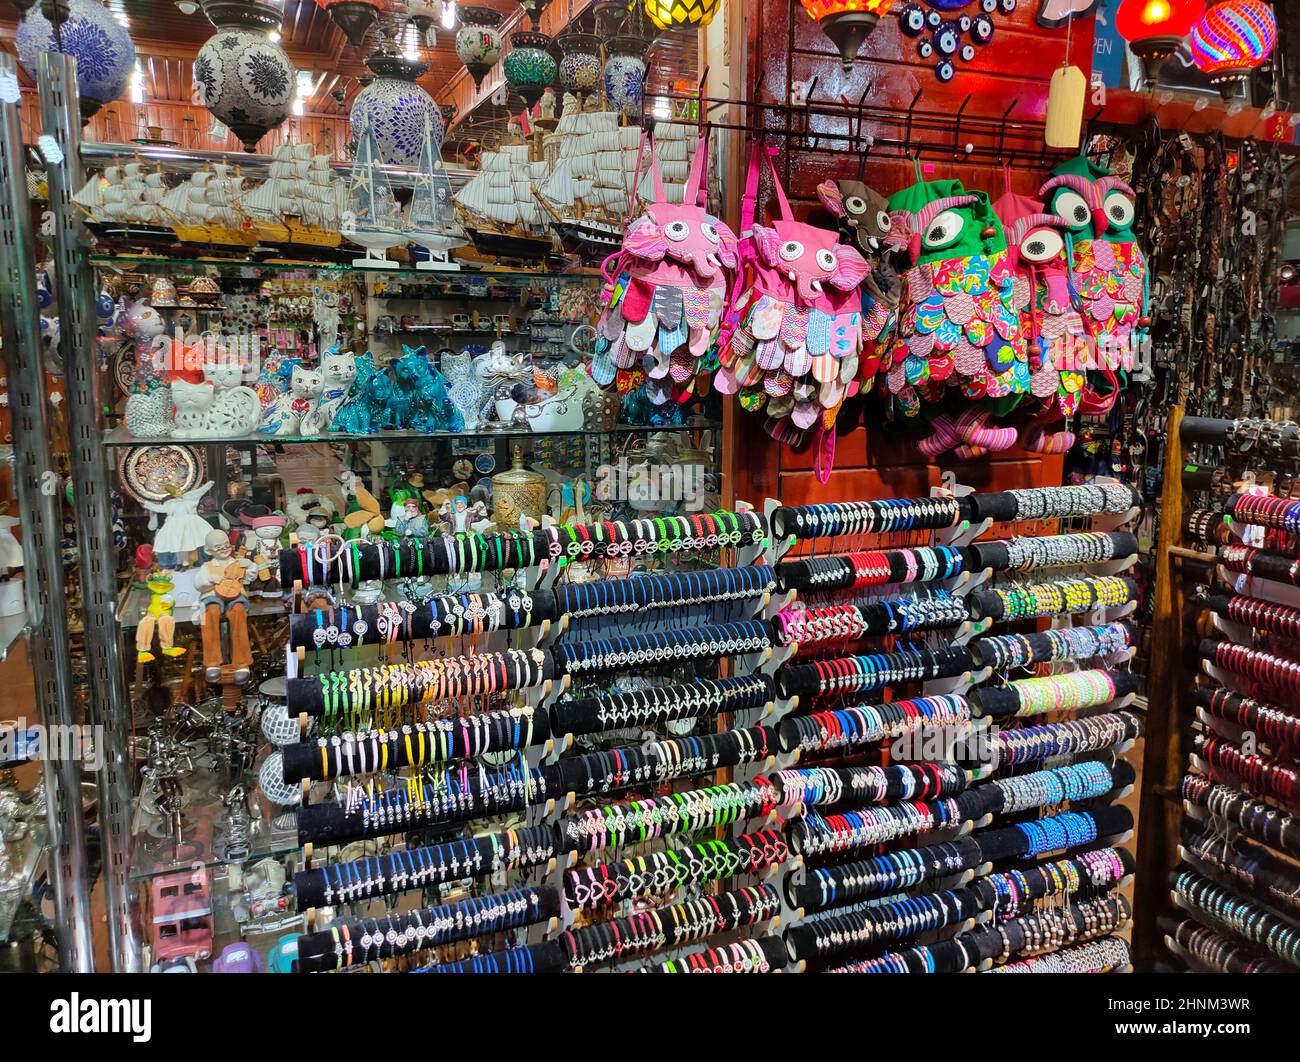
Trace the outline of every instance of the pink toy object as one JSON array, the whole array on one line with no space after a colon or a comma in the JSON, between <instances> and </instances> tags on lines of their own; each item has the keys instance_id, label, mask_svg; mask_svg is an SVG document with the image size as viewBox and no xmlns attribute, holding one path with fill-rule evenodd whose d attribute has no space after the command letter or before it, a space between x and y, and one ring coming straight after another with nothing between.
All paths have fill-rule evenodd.
<instances>
[{"instance_id":1,"label":"pink toy object","mask_svg":"<svg viewBox=\"0 0 1300 1062\"><path fill-rule=\"evenodd\" d=\"M701 139L694 157L681 204L668 203L652 145L649 157L655 198L627 230L621 250L604 261L601 271L607 281L591 375L599 386L624 393L644 383L647 395L654 404L681 403L708 390L698 382L702 365L718 335L726 301L738 265L736 237L727 225L707 211L707 139Z\"/></svg>"},{"instance_id":2,"label":"pink toy object","mask_svg":"<svg viewBox=\"0 0 1300 1062\"><path fill-rule=\"evenodd\" d=\"M858 391L857 375L863 340L860 286L870 273L869 264L855 248L839 243L838 234L795 220L771 161L771 148L762 153L771 172L781 216L770 228L754 222L760 173L760 149L756 147L751 159L742 213L747 238L739 245L746 286L736 297L719 353L720 366L715 382L719 392L737 394L743 408L766 412L765 428L773 437L796 448L814 439L817 450L814 465L819 481L825 482L833 466L835 421L843 401Z\"/></svg>"},{"instance_id":3,"label":"pink toy object","mask_svg":"<svg viewBox=\"0 0 1300 1062\"><path fill-rule=\"evenodd\" d=\"M185 871L162 875L151 879L150 886L152 921L151 933L155 962L185 958L206 959L211 953L213 945L213 919L210 874L206 868L200 871Z\"/></svg>"}]
</instances>

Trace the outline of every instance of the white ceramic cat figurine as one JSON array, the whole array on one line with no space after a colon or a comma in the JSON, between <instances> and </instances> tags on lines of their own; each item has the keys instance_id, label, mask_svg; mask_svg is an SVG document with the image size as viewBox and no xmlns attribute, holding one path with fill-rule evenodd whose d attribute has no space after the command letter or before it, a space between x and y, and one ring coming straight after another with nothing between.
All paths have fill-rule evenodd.
<instances>
[{"instance_id":1,"label":"white ceramic cat figurine","mask_svg":"<svg viewBox=\"0 0 1300 1062\"><path fill-rule=\"evenodd\" d=\"M263 412L259 432L268 435L286 436L300 433L303 418L309 413L322 391L323 382L321 373L296 365L292 371L289 391L277 397Z\"/></svg>"},{"instance_id":2,"label":"white ceramic cat figurine","mask_svg":"<svg viewBox=\"0 0 1300 1062\"><path fill-rule=\"evenodd\" d=\"M312 407L302 418L299 431L305 435L320 435L328 432L338 411L345 401L356 376L356 363L354 354L331 349L323 354L319 373L322 379L322 386Z\"/></svg>"},{"instance_id":3,"label":"white ceramic cat figurine","mask_svg":"<svg viewBox=\"0 0 1300 1062\"><path fill-rule=\"evenodd\" d=\"M171 379L171 397L174 409L174 426L170 435L178 439L193 439L242 436L254 431L260 418L261 408L256 392L238 382L242 379L242 367L236 361L205 365L202 374L192 371L173 373Z\"/></svg>"}]
</instances>

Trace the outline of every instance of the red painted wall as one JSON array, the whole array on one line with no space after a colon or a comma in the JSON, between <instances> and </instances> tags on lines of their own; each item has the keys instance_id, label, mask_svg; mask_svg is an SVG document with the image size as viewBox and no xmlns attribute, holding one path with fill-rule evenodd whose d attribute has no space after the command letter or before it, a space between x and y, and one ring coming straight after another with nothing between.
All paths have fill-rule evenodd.
<instances>
[{"instance_id":1,"label":"red painted wall","mask_svg":"<svg viewBox=\"0 0 1300 1062\"><path fill-rule=\"evenodd\" d=\"M863 123L876 139L904 139L907 110L919 88L911 143L922 146L919 159L925 179L958 178L969 188L985 188L995 199L1003 189L1002 169L995 157L1001 117L1015 100L1004 144L1013 189L1034 195L1055 160L1042 152L1041 128L1051 75L1067 54L1067 30L1048 30L1035 23L1039 0L1021 0L1015 13L994 15L995 35L946 85L937 81L931 63L917 57L914 40L903 35L893 12L883 17L850 71L845 72L831 43L794 0L746 1L750 84L764 103L789 103L792 83L817 78L813 99L843 101L855 106L870 82L865 105L875 111L892 110L893 120ZM868 398L866 427L842 423L834 472L828 484L818 484L811 473L811 453L798 454L776 444L762 431L761 418L735 408L729 417L734 497L756 501L775 495L788 504L858 498L924 496L950 467L960 481L985 491L1061 482L1062 460L1015 451L965 464L942 458L939 465L926 460L915 447L916 436L884 432L879 404ZM858 176L859 155L826 147L835 132L853 131L844 120L814 116L795 114L793 123L824 135L816 150L807 138L767 134L768 143L784 148L777 165L797 214L816 204L815 188L822 180ZM901 150L886 147L868 155L865 182L886 195L914 181L912 161ZM1068 33L1071 63L1090 72L1094 25L1088 17ZM955 159L951 147L955 115L969 93L958 145L972 142L991 149L987 158ZM767 129L790 128L790 121L773 108L750 117ZM972 14L981 10L976 0L961 10Z\"/></svg>"}]
</instances>

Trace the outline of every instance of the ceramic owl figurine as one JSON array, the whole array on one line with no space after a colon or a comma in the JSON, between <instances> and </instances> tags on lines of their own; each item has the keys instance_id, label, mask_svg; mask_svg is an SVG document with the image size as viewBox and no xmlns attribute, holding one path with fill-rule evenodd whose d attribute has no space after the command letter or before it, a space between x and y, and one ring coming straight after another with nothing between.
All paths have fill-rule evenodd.
<instances>
[{"instance_id":1,"label":"ceramic owl figurine","mask_svg":"<svg viewBox=\"0 0 1300 1062\"><path fill-rule=\"evenodd\" d=\"M600 319L591 376L603 388L615 387L624 394L644 383L647 396L658 407L673 401L682 403L704 390L696 380L718 334L726 301L738 267L737 238L727 225L704 208L706 142L702 141L695 154L682 203L668 203L653 152L650 159L655 198L625 233L622 249L603 263L606 306Z\"/></svg>"},{"instance_id":2,"label":"ceramic owl figurine","mask_svg":"<svg viewBox=\"0 0 1300 1062\"><path fill-rule=\"evenodd\" d=\"M724 393L738 393L744 408L767 411L767 430L776 438L798 446L811 428L831 429L843 400L855 389L862 338L861 300L857 290L870 273L868 263L854 247L840 243L836 233L797 221L782 218L769 227L757 224L752 227L753 257L751 287L736 300L737 325L721 348L716 386Z\"/></svg>"},{"instance_id":3,"label":"ceramic owl figurine","mask_svg":"<svg viewBox=\"0 0 1300 1062\"><path fill-rule=\"evenodd\" d=\"M1060 164L1040 190L1049 212L1065 220L1064 235L1074 304L1097 347L1098 369L1113 380L1113 368L1135 353L1135 345L1144 340L1147 325L1148 293L1147 262L1132 230L1135 214L1134 193L1127 184L1081 155Z\"/></svg>"},{"instance_id":4,"label":"ceramic owl figurine","mask_svg":"<svg viewBox=\"0 0 1300 1062\"><path fill-rule=\"evenodd\" d=\"M1047 426L1071 417L1078 409L1083 386L1084 325L1072 302L1064 237L1065 219L1043 212L1041 203L1009 191L993 205L1007 234L1008 252L1015 269L1015 305L1022 315L1022 325L1029 342L1030 392L1041 404L1020 432L1020 443L1031 452L1063 453L1073 445L1074 435L1067 430L1047 431Z\"/></svg>"}]
</instances>

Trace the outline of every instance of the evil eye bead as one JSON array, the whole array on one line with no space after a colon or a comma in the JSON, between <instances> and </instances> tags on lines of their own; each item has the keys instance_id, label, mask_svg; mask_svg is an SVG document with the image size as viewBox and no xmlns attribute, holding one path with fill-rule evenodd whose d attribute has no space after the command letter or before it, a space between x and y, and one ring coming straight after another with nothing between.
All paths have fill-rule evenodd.
<instances>
[{"instance_id":1,"label":"evil eye bead","mask_svg":"<svg viewBox=\"0 0 1300 1062\"><path fill-rule=\"evenodd\" d=\"M957 28L963 33L968 32L971 26L971 20L970 16L966 14L961 14L957 20Z\"/></svg>"},{"instance_id":2,"label":"evil eye bead","mask_svg":"<svg viewBox=\"0 0 1300 1062\"><path fill-rule=\"evenodd\" d=\"M932 9L926 13L926 22L930 29L937 29L944 20L942 16L938 11Z\"/></svg>"},{"instance_id":3,"label":"evil eye bead","mask_svg":"<svg viewBox=\"0 0 1300 1062\"><path fill-rule=\"evenodd\" d=\"M805 249L802 243L792 240L783 242L779 250L779 254L782 259L789 262L796 261L802 257Z\"/></svg>"},{"instance_id":4,"label":"evil eye bead","mask_svg":"<svg viewBox=\"0 0 1300 1062\"><path fill-rule=\"evenodd\" d=\"M930 58L933 54L933 45L931 41L927 39L919 43L917 48L918 54L921 58L926 59Z\"/></svg>"},{"instance_id":5,"label":"evil eye bead","mask_svg":"<svg viewBox=\"0 0 1300 1062\"><path fill-rule=\"evenodd\" d=\"M986 13L992 14L998 10L998 0L981 0L981 9Z\"/></svg>"},{"instance_id":6,"label":"evil eye bead","mask_svg":"<svg viewBox=\"0 0 1300 1062\"><path fill-rule=\"evenodd\" d=\"M1000 10L1004 13L1009 14L1015 11L1017 7L1017 0L999 0L999 4Z\"/></svg>"},{"instance_id":7,"label":"evil eye bead","mask_svg":"<svg viewBox=\"0 0 1300 1062\"><path fill-rule=\"evenodd\" d=\"M963 61L968 62L972 61L975 56L975 47L968 43L963 45L960 51L960 56Z\"/></svg>"},{"instance_id":8,"label":"evil eye bead","mask_svg":"<svg viewBox=\"0 0 1300 1062\"><path fill-rule=\"evenodd\" d=\"M994 28L992 20L987 14L981 14L973 17L970 31L972 39L979 44L986 44L992 39Z\"/></svg>"},{"instance_id":9,"label":"evil eye bead","mask_svg":"<svg viewBox=\"0 0 1300 1062\"><path fill-rule=\"evenodd\" d=\"M900 28L904 34L914 37L919 35L924 30L926 22L926 13L918 4L909 3L899 13Z\"/></svg>"},{"instance_id":10,"label":"evil eye bead","mask_svg":"<svg viewBox=\"0 0 1300 1062\"><path fill-rule=\"evenodd\" d=\"M682 242L688 238L690 234L690 227L685 221L679 220L675 220L666 225L663 231L666 238L674 242Z\"/></svg>"},{"instance_id":11,"label":"evil eye bead","mask_svg":"<svg viewBox=\"0 0 1300 1062\"><path fill-rule=\"evenodd\" d=\"M956 53L960 43L960 36L955 26L950 22L944 21L934 30L933 41L935 50L943 56L950 56Z\"/></svg>"}]
</instances>

